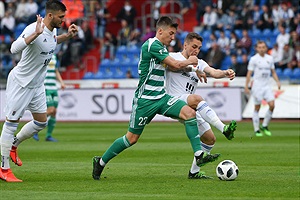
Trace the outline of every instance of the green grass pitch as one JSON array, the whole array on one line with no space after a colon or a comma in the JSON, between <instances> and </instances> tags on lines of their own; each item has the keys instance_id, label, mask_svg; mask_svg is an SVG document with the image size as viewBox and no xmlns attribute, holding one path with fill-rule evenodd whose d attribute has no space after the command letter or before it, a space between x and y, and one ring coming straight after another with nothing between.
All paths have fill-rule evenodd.
<instances>
[{"instance_id":1,"label":"green grass pitch","mask_svg":"<svg viewBox=\"0 0 300 200\"><path fill-rule=\"evenodd\" d=\"M212 153L221 153L221 157L216 162L208 164L201 169L215 178L211 180L191 180L187 178L193 156L190 144L185 134L183 125L176 122L163 123L153 122L147 126L138 143L120 154L108 163L103 173L100 181L93 180L91 176L92 164L92 157L103 153L115 139L125 134L127 127L127 123L68 123L58 122L54 135L59 141L58 143L44 142L45 131L41 131L39 143L30 138L19 146L19 155L23 162L22 168L11 164L13 171L18 178L23 179L23 183L8 183L0 181L1 200L18 199L42 200L51 199L111 199L171 199L223 199L234 200L238 199L261 200L300 199L299 182L299 136L300 128L299 121L290 121L284 122L273 120L269 126L273 134L272 138L266 136L259 138L253 137L252 121L239 122L235 138L230 142L214 128L217 141ZM215 170L218 163L226 159L230 159L236 162L240 171L238 178L234 181L221 181L216 177Z\"/></svg>"}]
</instances>

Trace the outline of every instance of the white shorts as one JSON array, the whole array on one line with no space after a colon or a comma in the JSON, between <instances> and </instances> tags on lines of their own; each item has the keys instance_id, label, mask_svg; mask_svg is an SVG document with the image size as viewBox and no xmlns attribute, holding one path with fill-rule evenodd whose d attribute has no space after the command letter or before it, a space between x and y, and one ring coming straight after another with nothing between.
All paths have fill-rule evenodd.
<instances>
[{"instance_id":1,"label":"white shorts","mask_svg":"<svg viewBox=\"0 0 300 200\"><path fill-rule=\"evenodd\" d=\"M6 96L6 102L5 111L7 119L12 120L17 120L22 117L26 109L27 110L28 110L32 113L46 113L47 109L46 102L45 88L43 84L39 87L35 88L26 88L21 87L18 83L14 81L12 76L9 76L7 81Z\"/></svg>"},{"instance_id":2,"label":"white shorts","mask_svg":"<svg viewBox=\"0 0 300 200\"><path fill-rule=\"evenodd\" d=\"M210 124L205 121L201 116L199 112L196 112L196 116L198 127L200 137L207 131L211 129L211 128ZM191 94L184 94L180 96L179 95L179 99L180 99L187 103L188 96Z\"/></svg>"},{"instance_id":3,"label":"white shorts","mask_svg":"<svg viewBox=\"0 0 300 200\"><path fill-rule=\"evenodd\" d=\"M275 99L275 97L271 88L269 87L263 87L257 88L259 87L254 87L253 89L252 87L251 93L254 99L254 104L256 105L260 105L262 101L262 100L266 100L267 102L274 101Z\"/></svg>"}]
</instances>

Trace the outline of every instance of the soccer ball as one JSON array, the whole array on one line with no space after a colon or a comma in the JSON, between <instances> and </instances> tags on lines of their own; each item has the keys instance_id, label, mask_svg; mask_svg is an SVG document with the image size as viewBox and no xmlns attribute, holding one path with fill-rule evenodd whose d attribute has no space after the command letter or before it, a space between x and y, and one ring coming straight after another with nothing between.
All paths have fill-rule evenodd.
<instances>
[{"instance_id":1,"label":"soccer ball","mask_svg":"<svg viewBox=\"0 0 300 200\"><path fill-rule=\"evenodd\" d=\"M225 181L235 180L237 178L239 171L239 170L236 164L231 160L224 160L220 162L216 168L216 172L217 176L220 180L227 180Z\"/></svg>"}]
</instances>

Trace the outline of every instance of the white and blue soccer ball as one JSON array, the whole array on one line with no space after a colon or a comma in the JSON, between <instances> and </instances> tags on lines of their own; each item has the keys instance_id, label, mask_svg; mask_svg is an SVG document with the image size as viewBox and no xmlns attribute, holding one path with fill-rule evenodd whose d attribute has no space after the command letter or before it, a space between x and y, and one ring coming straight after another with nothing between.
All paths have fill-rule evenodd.
<instances>
[{"instance_id":1,"label":"white and blue soccer ball","mask_svg":"<svg viewBox=\"0 0 300 200\"><path fill-rule=\"evenodd\" d=\"M224 160L220 162L216 168L216 173L218 178L221 180L231 181L236 179L238 177L239 171L238 166L231 160Z\"/></svg>"}]
</instances>

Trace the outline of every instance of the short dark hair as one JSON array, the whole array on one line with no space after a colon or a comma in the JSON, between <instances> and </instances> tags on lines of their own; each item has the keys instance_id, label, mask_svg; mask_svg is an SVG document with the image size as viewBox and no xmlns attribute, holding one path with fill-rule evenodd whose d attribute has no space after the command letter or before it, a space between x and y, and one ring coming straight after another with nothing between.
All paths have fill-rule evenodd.
<instances>
[{"instance_id":1,"label":"short dark hair","mask_svg":"<svg viewBox=\"0 0 300 200\"><path fill-rule=\"evenodd\" d=\"M184 42L189 42L194 39L196 39L202 42L203 40L203 39L198 33L192 32L191 33L187 33L189 34L185 37Z\"/></svg>"},{"instance_id":2,"label":"short dark hair","mask_svg":"<svg viewBox=\"0 0 300 200\"><path fill-rule=\"evenodd\" d=\"M61 2L58 0L48 0L46 3L46 13L50 12L51 11L65 11L67 10L65 5Z\"/></svg>"},{"instance_id":3,"label":"short dark hair","mask_svg":"<svg viewBox=\"0 0 300 200\"><path fill-rule=\"evenodd\" d=\"M167 16L163 16L159 18L156 24L156 28L169 27L173 27L177 29L178 25L177 23L173 22L172 18L171 18Z\"/></svg>"}]
</instances>

